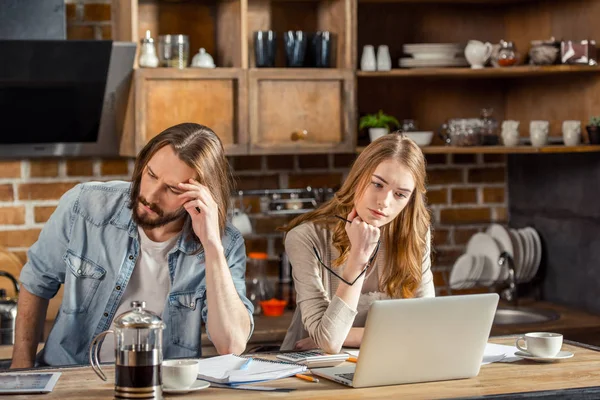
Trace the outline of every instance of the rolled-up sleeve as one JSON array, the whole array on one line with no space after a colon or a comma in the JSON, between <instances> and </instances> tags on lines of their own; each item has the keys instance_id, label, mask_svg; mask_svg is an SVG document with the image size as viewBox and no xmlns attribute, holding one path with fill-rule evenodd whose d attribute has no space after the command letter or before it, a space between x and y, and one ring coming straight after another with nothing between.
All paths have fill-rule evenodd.
<instances>
[{"instance_id":1,"label":"rolled-up sleeve","mask_svg":"<svg viewBox=\"0 0 600 400\"><path fill-rule=\"evenodd\" d=\"M296 302L301 312L302 322L309 335L318 346L326 352L335 353L339 352L353 324L357 311L351 308L339 297L331 293L331 302L327 291L322 283L321 268L314 253L313 246L309 237L294 230L290 230L286 235L285 242L285 249L292 266L292 272L296 294Z\"/></svg>"},{"instance_id":2,"label":"rolled-up sleeve","mask_svg":"<svg viewBox=\"0 0 600 400\"><path fill-rule=\"evenodd\" d=\"M427 232L426 239L426 245L424 254L422 262L422 279L421 284L417 292L417 297L435 297L435 290L433 278L431 259L431 229L429 228Z\"/></svg>"},{"instance_id":3,"label":"rolled-up sleeve","mask_svg":"<svg viewBox=\"0 0 600 400\"><path fill-rule=\"evenodd\" d=\"M81 190L81 185L77 185L62 196L56 209L44 226L37 240L27 252L28 260L21 271L20 278L21 285L29 292L44 299L50 299L54 297L65 279L66 266L63 259L69 243L74 217L73 209Z\"/></svg>"},{"instance_id":4,"label":"rolled-up sleeve","mask_svg":"<svg viewBox=\"0 0 600 400\"><path fill-rule=\"evenodd\" d=\"M245 243L243 238L240 234L233 242L229 251L226 251L226 258L235 288L240 299L242 301L248 312L250 321L250 330L246 342L249 340L253 333L254 329L254 322L253 315L254 309L253 305L246 296L246 282L245 278L246 270L246 252ZM202 317L206 327L207 326L208 308L206 301L202 313ZM212 342L208 329L206 331L208 337Z\"/></svg>"}]
</instances>

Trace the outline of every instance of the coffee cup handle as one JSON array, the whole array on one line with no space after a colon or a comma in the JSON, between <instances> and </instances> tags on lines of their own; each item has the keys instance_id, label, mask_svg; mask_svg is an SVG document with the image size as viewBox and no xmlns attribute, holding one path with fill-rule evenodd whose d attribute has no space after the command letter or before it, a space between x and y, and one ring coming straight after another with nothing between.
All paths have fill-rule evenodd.
<instances>
[{"instance_id":1,"label":"coffee cup handle","mask_svg":"<svg viewBox=\"0 0 600 400\"><path fill-rule=\"evenodd\" d=\"M524 336L520 336L516 341L516 344L515 344L518 349L525 352L529 352L528 351L526 347L521 347L519 343L522 339L525 343L525 339Z\"/></svg>"},{"instance_id":2,"label":"coffee cup handle","mask_svg":"<svg viewBox=\"0 0 600 400\"><path fill-rule=\"evenodd\" d=\"M98 343L99 345L99 339L110 333L115 333L111 329L106 331L102 332L95 337L92 342L89 351L89 358L91 366L94 371L101 379L105 381L107 380L106 376L102 370L99 363L98 358L99 348Z\"/></svg>"}]
</instances>

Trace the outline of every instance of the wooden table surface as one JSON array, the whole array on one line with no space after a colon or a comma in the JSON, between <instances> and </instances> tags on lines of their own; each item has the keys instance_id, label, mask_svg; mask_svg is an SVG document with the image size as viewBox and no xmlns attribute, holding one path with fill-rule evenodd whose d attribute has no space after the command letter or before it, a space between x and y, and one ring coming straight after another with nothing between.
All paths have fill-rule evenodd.
<instances>
[{"instance_id":1,"label":"wooden table surface","mask_svg":"<svg viewBox=\"0 0 600 400\"><path fill-rule=\"evenodd\" d=\"M389 397L411 399L431 399L476 397L489 395L531 392L600 386L600 352L571 343L565 343L562 349L574 352L574 357L553 363L540 363L524 360L508 363L494 363L482 366L479 375L475 378L446 381L355 389L324 379L317 383L306 382L297 378L287 378L259 384L265 386L297 389L288 393L279 392L275 393L225 389L211 387L184 395L169 395L165 394L165 398L196 399L246 399L260 397L296 399L316 398L321 399L356 399ZM114 367L103 368L107 373L108 381L104 382L97 377L90 367L77 367L60 369L47 369L47 371L63 371L53 392L39 397L45 399L73 399L77 398L96 399L112 399L114 383ZM515 337L490 338L490 342L513 345ZM2 396L8 399L30 399L31 396L21 395L19 396Z\"/></svg>"}]
</instances>

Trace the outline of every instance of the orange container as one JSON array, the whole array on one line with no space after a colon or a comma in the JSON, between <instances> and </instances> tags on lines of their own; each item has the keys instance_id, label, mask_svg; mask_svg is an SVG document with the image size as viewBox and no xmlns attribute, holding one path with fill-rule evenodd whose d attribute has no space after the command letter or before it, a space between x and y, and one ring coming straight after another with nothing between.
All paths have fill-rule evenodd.
<instances>
[{"instance_id":1,"label":"orange container","mask_svg":"<svg viewBox=\"0 0 600 400\"><path fill-rule=\"evenodd\" d=\"M265 316L281 316L284 312L287 302L286 300L281 300L273 298L265 301L260 301L260 305Z\"/></svg>"}]
</instances>

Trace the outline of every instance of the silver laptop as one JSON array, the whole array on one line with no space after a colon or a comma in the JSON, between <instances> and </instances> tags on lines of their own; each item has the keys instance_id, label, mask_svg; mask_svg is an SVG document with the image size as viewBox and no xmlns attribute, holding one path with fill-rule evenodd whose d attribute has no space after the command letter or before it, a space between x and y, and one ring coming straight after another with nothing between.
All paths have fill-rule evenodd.
<instances>
[{"instance_id":1,"label":"silver laptop","mask_svg":"<svg viewBox=\"0 0 600 400\"><path fill-rule=\"evenodd\" d=\"M356 388L470 378L478 375L499 299L496 293L460 295L425 298L387 300L374 301L369 310L357 364L336 367L310 369L313 374Z\"/></svg>"}]
</instances>

